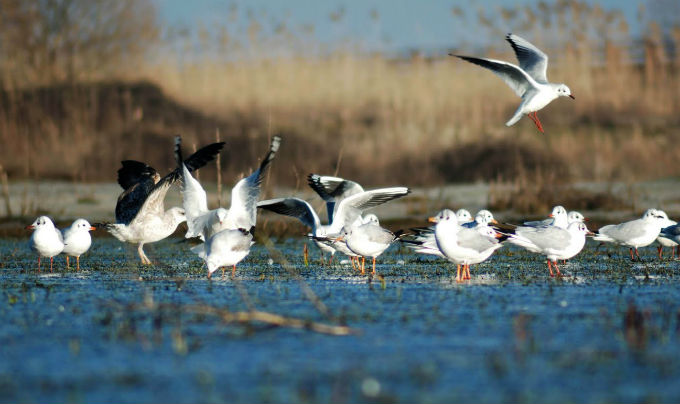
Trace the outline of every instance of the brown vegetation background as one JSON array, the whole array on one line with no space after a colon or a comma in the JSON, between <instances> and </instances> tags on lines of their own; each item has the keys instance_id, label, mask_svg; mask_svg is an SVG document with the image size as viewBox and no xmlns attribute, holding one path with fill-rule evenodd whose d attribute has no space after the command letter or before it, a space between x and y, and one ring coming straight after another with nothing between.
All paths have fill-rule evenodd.
<instances>
[{"instance_id":1,"label":"brown vegetation background","mask_svg":"<svg viewBox=\"0 0 680 404\"><path fill-rule=\"evenodd\" d=\"M314 27L292 28L267 16L240 21L236 8L225 14L225 26L177 29L160 24L153 3L147 0L0 0L0 163L11 179L65 179L81 181L113 181L120 159L142 159L162 170L172 167L172 136L182 133L187 149L215 140L216 132L228 143L222 158L223 178L230 179L250 169L266 148L267 137L282 133L284 142L272 177L279 184L299 186L308 172L337 173L370 186L388 184L422 186L475 181L513 182L536 191L542 186L580 181L636 181L678 175L680 114L680 27L663 22L664 9L651 13L641 5L638 18L644 29L641 38L630 34L630 23L620 11L574 0L561 0L475 12L452 8L451 23L465 25L494 41L489 49L451 43L451 48L435 55L414 51L407 55L358 52L351 42L326 50L314 40ZM516 60L493 22L501 20L552 56L548 73L551 81L568 83L577 100L559 99L539 113L547 134L541 135L527 118L509 128L504 126L519 101L505 84L489 72L446 55L447 51ZM244 27L243 35L234 37L227 28L229 24ZM332 24L344 16L333 15L318 24ZM202 175L213 177L212 168Z\"/></svg>"}]
</instances>

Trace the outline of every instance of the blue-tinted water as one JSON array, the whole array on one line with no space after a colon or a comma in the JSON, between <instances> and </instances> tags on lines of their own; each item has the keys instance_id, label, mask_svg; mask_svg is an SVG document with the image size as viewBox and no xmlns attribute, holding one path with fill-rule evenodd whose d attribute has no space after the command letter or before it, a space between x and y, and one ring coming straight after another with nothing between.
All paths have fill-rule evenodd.
<instances>
[{"instance_id":1,"label":"blue-tinted water","mask_svg":"<svg viewBox=\"0 0 680 404\"><path fill-rule=\"evenodd\" d=\"M255 324L249 326L230 324L198 309L209 307L241 312L248 309L242 293L229 276L208 281L199 261L188 254L188 245L169 240L147 247L147 254L160 264L151 269L138 267L134 251L111 239L97 239L90 253L82 259L82 272L65 271L60 257L55 274L35 271L35 260L21 239L0 241L2 256L0 279L0 402L414 402L613 402L667 402L680 400L680 303L678 262L655 260L650 248L644 263L629 263L625 250L612 249L595 252L594 245L562 268L566 278L551 280L541 259L515 249L502 250L488 262L472 269L473 281L456 285L449 264L433 259L424 259L394 247L382 259L377 271L385 278L360 276L347 266L321 267L316 263L317 251L311 249L311 266L304 266L301 255L304 240L292 239L276 244L335 317L329 320L306 298L297 280L277 263L269 263L269 252L258 245L238 268L237 279L251 304L259 310L331 324L345 323L359 333L347 336L332 336L309 331Z\"/></svg>"}]
</instances>

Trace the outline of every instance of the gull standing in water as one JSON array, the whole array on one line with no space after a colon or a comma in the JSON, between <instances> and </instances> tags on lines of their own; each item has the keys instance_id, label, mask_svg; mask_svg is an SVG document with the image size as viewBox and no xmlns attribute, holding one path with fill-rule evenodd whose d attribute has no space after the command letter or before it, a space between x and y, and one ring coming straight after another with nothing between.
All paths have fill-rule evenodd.
<instances>
[{"instance_id":1,"label":"gull standing in water","mask_svg":"<svg viewBox=\"0 0 680 404\"><path fill-rule=\"evenodd\" d=\"M662 231L656 241L660 244L657 248L658 254L659 259L662 259L663 247L669 247L671 250L671 257L674 258L675 256L675 247L678 246L678 242L677 242L672 238L667 237L664 235L667 228L677 225L677 222L668 218L666 212L659 210L660 215L663 217L664 222L662 225Z\"/></svg>"},{"instance_id":2,"label":"gull standing in water","mask_svg":"<svg viewBox=\"0 0 680 404\"><path fill-rule=\"evenodd\" d=\"M354 253L362 257L361 270L361 274L365 274L365 258L369 257L373 259L372 274L376 275L376 258L389 248L392 243L400 238L402 232L393 233L379 225L377 216L371 214L366 216L365 223L357 226L344 226L337 241L344 241L348 248Z\"/></svg>"},{"instance_id":3,"label":"gull standing in water","mask_svg":"<svg viewBox=\"0 0 680 404\"><path fill-rule=\"evenodd\" d=\"M536 113L555 99L561 96L575 98L568 87L564 84L549 83L546 76L548 61L548 56L528 41L514 34L507 34L505 39L510 43L519 62L519 66L504 61L451 54L462 59L490 70L499 77L523 100L511 119L505 125L510 126L516 123L525 113L533 121L540 132L544 132L542 125Z\"/></svg>"},{"instance_id":4,"label":"gull standing in water","mask_svg":"<svg viewBox=\"0 0 680 404\"><path fill-rule=\"evenodd\" d=\"M598 241L609 242L629 247L631 260L640 259L638 248L647 246L651 244L656 240L660 233L662 228L666 222L664 217L657 209L648 209L641 218L619 224L607 225L600 228L597 232L593 239ZM635 256L633 253L633 248L635 251Z\"/></svg>"},{"instance_id":5,"label":"gull standing in water","mask_svg":"<svg viewBox=\"0 0 680 404\"><path fill-rule=\"evenodd\" d=\"M253 243L253 236L256 223L257 203L260 193L261 186L268 167L278 151L282 139L278 136L274 136L271 141L269 149L258 169L249 176L240 180L232 189L231 198L231 205L224 220L217 226L217 231L211 236L206 238L205 242L190 249L206 262L208 269L208 278L210 279L213 272L222 266L224 275L224 266L232 266L232 276L235 276L236 265L248 255L250 248ZM205 192L201 189L205 197Z\"/></svg>"},{"instance_id":6,"label":"gull standing in water","mask_svg":"<svg viewBox=\"0 0 680 404\"><path fill-rule=\"evenodd\" d=\"M569 225L566 229L556 226L546 226L534 227L522 226L518 227L514 230L514 234L509 235L508 242L524 248L532 252L544 255L547 260L550 276L562 276L557 264L557 260L567 260L578 254L584 247L586 239L585 235L594 235L589 231L584 223L575 222ZM553 274L553 266L556 272Z\"/></svg>"},{"instance_id":7,"label":"gull standing in water","mask_svg":"<svg viewBox=\"0 0 680 404\"><path fill-rule=\"evenodd\" d=\"M29 230L34 230L29 241L29 246L31 250L38 253L38 271L40 271L41 257L50 258L50 272L53 272L53 257L61 253L64 247L63 237L61 232L54 225L51 219L46 216L40 216L30 225L25 228Z\"/></svg>"},{"instance_id":8,"label":"gull standing in water","mask_svg":"<svg viewBox=\"0 0 680 404\"><path fill-rule=\"evenodd\" d=\"M442 256L457 265L457 272L456 281L460 282L466 279L470 279L469 266L480 263L489 258L494 251L503 246L497 238L504 237L486 225L482 224L474 227L466 227L459 224L456 216L450 209L445 209L427 220L436 223L434 233L436 245ZM476 215L482 217L485 215Z\"/></svg>"},{"instance_id":9,"label":"gull standing in water","mask_svg":"<svg viewBox=\"0 0 680 404\"><path fill-rule=\"evenodd\" d=\"M63 236L64 246L62 253L66 254L67 270L69 267L69 256L75 256L77 261L77 270L80 271L79 258L80 256L89 250L92 241L90 231L97 230L85 219L81 218L74 221L71 226L62 231Z\"/></svg>"},{"instance_id":10,"label":"gull standing in water","mask_svg":"<svg viewBox=\"0 0 680 404\"><path fill-rule=\"evenodd\" d=\"M158 174L154 169L144 163L138 162L131 164L123 162L123 166L118 173L119 184L126 190L119 196L116 208L116 223L112 224L108 223L104 224L105 229L120 241L138 244L138 253L143 264L150 266L151 262L142 249L144 244L159 241L171 235L179 224L186 220L184 209L175 207L165 210L164 205L165 196L172 185L181 178L181 166L174 170L161 179L156 181ZM185 160L184 165L192 170L198 169L215 158L225 143L214 143L200 149ZM175 155L180 156L181 139L178 135L175 139ZM183 162L178 161L178 166Z\"/></svg>"}]
</instances>

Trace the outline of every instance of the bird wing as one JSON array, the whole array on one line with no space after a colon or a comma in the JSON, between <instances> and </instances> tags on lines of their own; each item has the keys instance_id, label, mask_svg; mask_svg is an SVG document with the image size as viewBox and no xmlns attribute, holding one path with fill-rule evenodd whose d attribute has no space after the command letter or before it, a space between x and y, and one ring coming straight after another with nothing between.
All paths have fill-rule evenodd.
<instances>
[{"instance_id":1,"label":"bird wing","mask_svg":"<svg viewBox=\"0 0 680 404\"><path fill-rule=\"evenodd\" d=\"M615 239L624 241L641 237L645 235L645 227L643 221L640 219L630 221L615 225L610 225L604 226L598 230L598 233Z\"/></svg>"},{"instance_id":2,"label":"bird wing","mask_svg":"<svg viewBox=\"0 0 680 404\"><path fill-rule=\"evenodd\" d=\"M519 67L532 77L537 83L547 84L547 74L548 56L535 46L528 41L514 34L507 34L506 39L512 47L519 62Z\"/></svg>"},{"instance_id":3,"label":"bird wing","mask_svg":"<svg viewBox=\"0 0 680 404\"><path fill-rule=\"evenodd\" d=\"M527 73L517 66L507 62L492 59L480 58L451 54L451 56L455 56L469 62L488 69L501 78L508 86L512 88L519 97L522 97L530 89L537 87L536 81Z\"/></svg>"},{"instance_id":4,"label":"bird wing","mask_svg":"<svg viewBox=\"0 0 680 404\"><path fill-rule=\"evenodd\" d=\"M405 187L391 187L365 191L346 198L339 202L337 210L332 223L330 225L329 233L337 233L346 225L352 224L358 218L362 211L379 205L397 198L403 197L411 192L409 188Z\"/></svg>"},{"instance_id":5,"label":"bird wing","mask_svg":"<svg viewBox=\"0 0 680 404\"><path fill-rule=\"evenodd\" d=\"M551 248L556 249L560 249L568 245L571 239L571 234L565 229L560 228L558 227L551 226L547 227L521 227L516 229L516 234L532 242L533 244L542 249Z\"/></svg>"},{"instance_id":6,"label":"bird wing","mask_svg":"<svg viewBox=\"0 0 680 404\"><path fill-rule=\"evenodd\" d=\"M261 201L257 203L257 207L280 214L297 218L305 225L315 229L320 225L320 220L317 214L312 207L307 201L297 198L291 197L289 198L280 198Z\"/></svg>"},{"instance_id":7,"label":"bird wing","mask_svg":"<svg viewBox=\"0 0 680 404\"><path fill-rule=\"evenodd\" d=\"M118 175L117 180L120 186L125 190L143 181L151 181L153 185L153 179L157 172L154 168L142 162L134 160L125 160L120 162L122 166L117 173Z\"/></svg>"},{"instance_id":8,"label":"bird wing","mask_svg":"<svg viewBox=\"0 0 680 404\"><path fill-rule=\"evenodd\" d=\"M181 190L183 201L183 205L187 219L187 223L189 227L188 232L192 233L197 229L192 229L191 223L198 217L208 212L207 195L200 183L192 176L185 164L182 164L182 185Z\"/></svg>"},{"instance_id":9,"label":"bird wing","mask_svg":"<svg viewBox=\"0 0 680 404\"><path fill-rule=\"evenodd\" d=\"M337 203L343 199L364 191L363 187L359 184L353 181L344 179L339 177L329 176L323 176L315 174L308 174L308 184L320 197L326 201L328 218L329 223L333 221L333 217L337 210Z\"/></svg>"},{"instance_id":10,"label":"bird wing","mask_svg":"<svg viewBox=\"0 0 680 404\"><path fill-rule=\"evenodd\" d=\"M143 181L126 190L119 196L116 207L116 222L124 224L129 224L139 215L141 210L145 210L144 214L157 213L163 213L164 209L163 200L170 186L182 176L181 165L182 160L181 155L181 139L178 135L175 139L175 153L178 163L178 167L154 184L152 179ZM211 144L200 149L184 160L184 164L190 172L197 169L214 159L224 145L224 142L220 142Z\"/></svg>"},{"instance_id":11,"label":"bird wing","mask_svg":"<svg viewBox=\"0 0 680 404\"><path fill-rule=\"evenodd\" d=\"M232 189L231 204L227 217L227 221L234 227L249 228L256 225L256 214L257 202L260 192L260 187L268 166L274 158L282 140L279 136L274 136L271 142L269 151L261 163L259 168L249 176L239 181Z\"/></svg>"},{"instance_id":12,"label":"bird wing","mask_svg":"<svg viewBox=\"0 0 680 404\"><path fill-rule=\"evenodd\" d=\"M496 244L498 244L498 242L487 237L479 233L476 229L470 228L463 228L456 234L457 238L457 242L460 247L472 249L476 251L481 252L486 250Z\"/></svg>"},{"instance_id":13,"label":"bird wing","mask_svg":"<svg viewBox=\"0 0 680 404\"><path fill-rule=\"evenodd\" d=\"M533 227L540 227L552 225L554 224L554 218L547 218L547 219L536 221L532 221L524 222L523 224L524 226Z\"/></svg>"}]
</instances>

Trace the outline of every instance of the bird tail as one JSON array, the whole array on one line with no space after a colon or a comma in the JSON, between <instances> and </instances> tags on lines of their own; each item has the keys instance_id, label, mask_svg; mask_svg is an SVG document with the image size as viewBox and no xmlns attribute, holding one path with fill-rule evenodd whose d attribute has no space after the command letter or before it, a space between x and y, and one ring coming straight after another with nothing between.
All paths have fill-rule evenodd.
<instances>
[{"instance_id":1,"label":"bird tail","mask_svg":"<svg viewBox=\"0 0 680 404\"><path fill-rule=\"evenodd\" d=\"M513 125L521 119L523 114L522 113L522 105L520 105L515 112L515 113L509 121L507 121L505 125L508 126L508 127Z\"/></svg>"}]
</instances>

